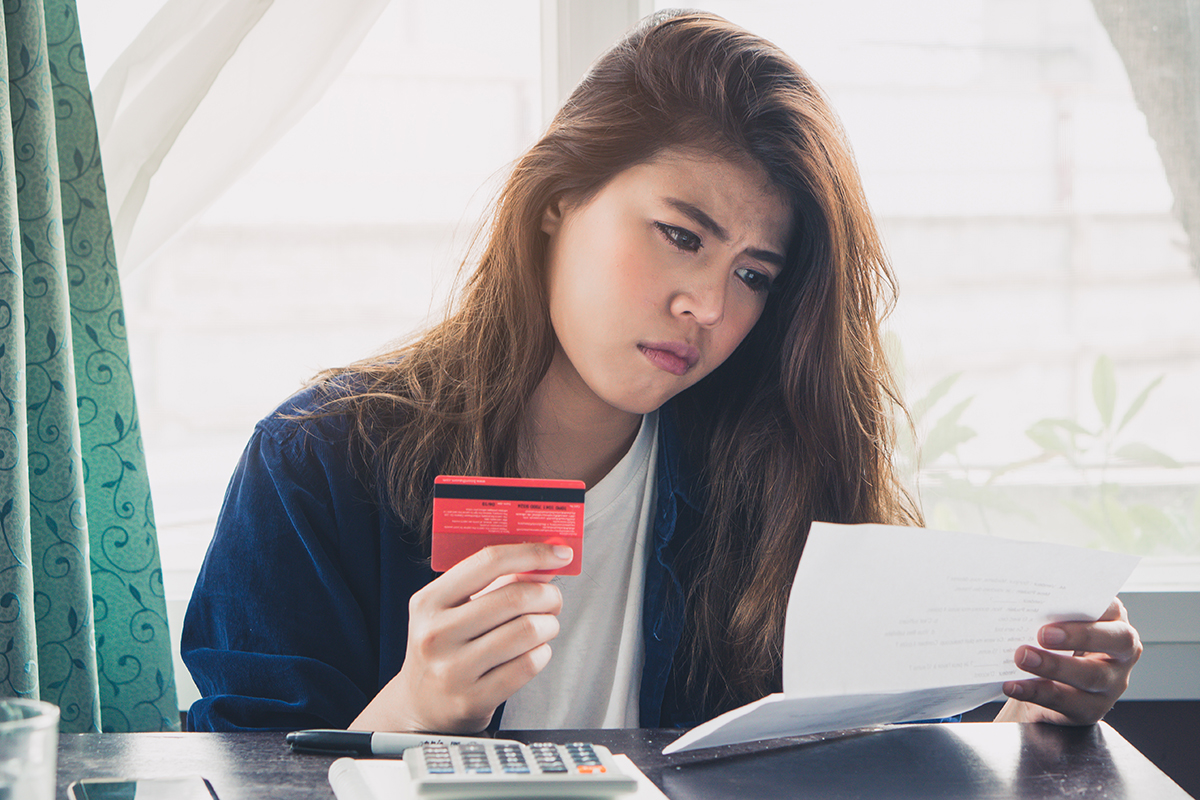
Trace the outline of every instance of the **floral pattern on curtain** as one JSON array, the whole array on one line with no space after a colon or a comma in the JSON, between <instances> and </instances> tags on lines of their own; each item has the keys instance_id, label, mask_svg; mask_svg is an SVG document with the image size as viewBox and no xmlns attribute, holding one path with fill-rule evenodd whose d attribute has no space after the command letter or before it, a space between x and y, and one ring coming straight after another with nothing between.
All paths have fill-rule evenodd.
<instances>
[{"instance_id":1,"label":"floral pattern on curtain","mask_svg":"<svg viewBox=\"0 0 1200 800\"><path fill-rule=\"evenodd\" d=\"M0 117L0 695L40 698L60 706L63 732L177 730L179 722L156 534L130 370L125 327L93 110L74 0L4 0L0 49Z\"/></svg>"}]
</instances>

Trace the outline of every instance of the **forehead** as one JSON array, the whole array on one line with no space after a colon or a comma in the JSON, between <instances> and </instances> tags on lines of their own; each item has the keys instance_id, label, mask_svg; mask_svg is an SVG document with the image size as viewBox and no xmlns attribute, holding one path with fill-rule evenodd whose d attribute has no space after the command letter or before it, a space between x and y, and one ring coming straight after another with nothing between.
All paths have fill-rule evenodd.
<instances>
[{"instance_id":1,"label":"forehead","mask_svg":"<svg viewBox=\"0 0 1200 800\"><path fill-rule=\"evenodd\" d=\"M789 202L760 166L748 160L733 160L705 150L686 148L666 148L649 160L628 168L614 177L607 188L651 202L669 200L680 201L698 207L729 231L731 239L783 252L789 240L792 213Z\"/></svg>"}]
</instances>

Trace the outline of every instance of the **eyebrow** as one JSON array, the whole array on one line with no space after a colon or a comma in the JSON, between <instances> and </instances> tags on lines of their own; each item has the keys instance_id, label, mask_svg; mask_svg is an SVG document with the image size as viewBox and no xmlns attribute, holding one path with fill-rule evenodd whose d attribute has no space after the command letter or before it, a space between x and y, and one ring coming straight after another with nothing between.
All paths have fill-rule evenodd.
<instances>
[{"instance_id":1,"label":"eyebrow","mask_svg":"<svg viewBox=\"0 0 1200 800\"><path fill-rule=\"evenodd\" d=\"M667 197L663 200L671 206L717 237L721 242L728 242L730 237L728 231L703 210L692 204L679 199ZM782 270L786 264L784 256L773 251L751 248L746 251L748 255L756 259L773 265Z\"/></svg>"}]
</instances>

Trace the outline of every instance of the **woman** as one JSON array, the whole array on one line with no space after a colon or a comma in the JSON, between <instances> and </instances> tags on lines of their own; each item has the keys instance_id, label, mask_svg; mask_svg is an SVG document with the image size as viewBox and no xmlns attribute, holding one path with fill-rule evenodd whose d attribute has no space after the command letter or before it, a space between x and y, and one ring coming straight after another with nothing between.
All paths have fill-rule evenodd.
<instances>
[{"instance_id":1,"label":"woman","mask_svg":"<svg viewBox=\"0 0 1200 800\"><path fill-rule=\"evenodd\" d=\"M324 375L260 424L235 475L185 622L183 654L204 697L190 711L192 729L337 727L468 732L493 724L516 728L690 725L779 688L785 600L811 521L920 523L919 513L892 473L892 421L900 404L879 342L878 319L894 288L848 147L830 107L802 70L776 47L714 16L691 12L655 14L599 60L540 139L518 163L499 198L478 266L446 320L401 349ZM556 584L513 576L563 565L570 550L533 545L493 546L436 577L428 567L432 482L438 473L583 479L588 487L585 575ZM1003 718L1088 723L1099 719L1122 692L1141 645L1116 600L1100 623L1050 625L1015 657L1036 678L1009 683Z\"/></svg>"}]
</instances>

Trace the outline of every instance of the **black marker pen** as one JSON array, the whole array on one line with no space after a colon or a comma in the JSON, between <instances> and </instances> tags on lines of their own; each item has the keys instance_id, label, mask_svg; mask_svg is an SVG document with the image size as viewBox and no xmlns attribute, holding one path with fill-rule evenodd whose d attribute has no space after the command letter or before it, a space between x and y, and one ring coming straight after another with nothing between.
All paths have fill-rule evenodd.
<instances>
[{"instance_id":1,"label":"black marker pen","mask_svg":"<svg viewBox=\"0 0 1200 800\"><path fill-rule=\"evenodd\" d=\"M334 755L365 757L378 756L401 756L407 748L430 742L488 743L493 742L509 743L513 740L465 737L452 735L358 731L331 729L311 729L287 733L286 739L293 751Z\"/></svg>"}]
</instances>

